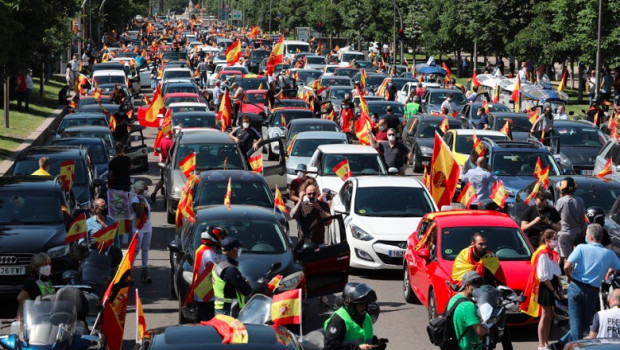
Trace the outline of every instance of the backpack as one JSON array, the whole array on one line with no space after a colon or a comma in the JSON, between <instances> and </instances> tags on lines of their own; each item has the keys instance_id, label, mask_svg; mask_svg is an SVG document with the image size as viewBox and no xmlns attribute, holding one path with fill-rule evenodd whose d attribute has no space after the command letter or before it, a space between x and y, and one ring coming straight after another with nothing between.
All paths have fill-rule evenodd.
<instances>
[{"instance_id":1,"label":"backpack","mask_svg":"<svg viewBox=\"0 0 620 350\"><path fill-rule=\"evenodd\" d=\"M457 340L453 320L453 315L457 307L463 302L471 300L467 298L461 298L455 302L450 309L446 309L442 315L439 315L430 320L427 329L428 336L432 344L441 348L442 350L455 349L459 348L458 344L465 334L465 331Z\"/></svg>"}]
</instances>

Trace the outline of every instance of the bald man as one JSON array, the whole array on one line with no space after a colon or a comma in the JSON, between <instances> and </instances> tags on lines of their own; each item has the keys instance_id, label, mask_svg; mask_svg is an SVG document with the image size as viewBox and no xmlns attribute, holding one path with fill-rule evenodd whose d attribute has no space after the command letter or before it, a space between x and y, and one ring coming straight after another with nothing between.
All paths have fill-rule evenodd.
<instances>
[{"instance_id":1,"label":"bald man","mask_svg":"<svg viewBox=\"0 0 620 350\"><path fill-rule=\"evenodd\" d=\"M608 301L609 309L600 311L595 314L593 320L588 338L620 338L620 289L614 289L608 297Z\"/></svg>"},{"instance_id":2,"label":"bald man","mask_svg":"<svg viewBox=\"0 0 620 350\"><path fill-rule=\"evenodd\" d=\"M477 205L477 203L483 200L488 199L491 193L491 189L492 185L497 179L496 175L491 173L485 157L478 157L476 163L476 168L471 169L461 176L461 180L466 183L471 182L476 192L477 197L472 204Z\"/></svg>"}]
</instances>

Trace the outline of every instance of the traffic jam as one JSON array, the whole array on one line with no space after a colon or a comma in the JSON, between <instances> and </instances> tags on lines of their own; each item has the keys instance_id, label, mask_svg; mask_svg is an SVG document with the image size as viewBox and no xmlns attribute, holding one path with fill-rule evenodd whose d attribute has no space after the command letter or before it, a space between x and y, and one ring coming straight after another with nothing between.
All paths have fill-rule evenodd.
<instances>
[{"instance_id":1,"label":"traffic jam","mask_svg":"<svg viewBox=\"0 0 620 350\"><path fill-rule=\"evenodd\" d=\"M69 90L64 114L44 145L24 148L0 182L0 291L17 311L0 333L2 349L279 349L387 349L395 341L372 329L387 301L421 305L428 313L415 313L427 329L421 348L462 349L512 349L511 332L529 326L528 340L540 349L619 348L620 278L614 273L620 269L620 170L618 125L620 98L599 101L581 115L567 114L566 70L557 86L496 70L476 70L466 84L457 83L446 61L432 58L399 64L388 62L379 49L331 46L329 40L294 40L291 35L265 33L258 26L238 27L193 16L136 18L124 32L108 37L100 50L92 50L85 59L76 54L68 65L79 64L77 73L66 73ZM148 289L165 291L176 305L166 327L151 327L139 294ZM388 300L364 278L367 272L403 276L399 300ZM164 230L171 239L165 243L165 267L157 266L152 244ZM165 225L154 219L153 210L163 210ZM328 317L313 315L316 304L328 311ZM135 324L135 336L124 331L129 323ZM144 180L146 172L155 174L153 182ZM399 334L407 338L406 323ZM552 326L560 336L549 336Z\"/></svg>"}]
</instances>

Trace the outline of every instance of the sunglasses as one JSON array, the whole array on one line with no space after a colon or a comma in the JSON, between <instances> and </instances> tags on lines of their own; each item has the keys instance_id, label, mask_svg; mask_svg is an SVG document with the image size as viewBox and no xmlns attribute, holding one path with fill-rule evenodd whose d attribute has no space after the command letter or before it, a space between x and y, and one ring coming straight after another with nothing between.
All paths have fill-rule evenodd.
<instances>
[{"instance_id":1,"label":"sunglasses","mask_svg":"<svg viewBox=\"0 0 620 350\"><path fill-rule=\"evenodd\" d=\"M388 134L388 136L395 136L395 134L391 133L392 134Z\"/></svg>"},{"instance_id":2,"label":"sunglasses","mask_svg":"<svg viewBox=\"0 0 620 350\"><path fill-rule=\"evenodd\" d=\"M316 196L316 193L308 193L305 195L310 196Z\"/></svg>"}]
</instances>

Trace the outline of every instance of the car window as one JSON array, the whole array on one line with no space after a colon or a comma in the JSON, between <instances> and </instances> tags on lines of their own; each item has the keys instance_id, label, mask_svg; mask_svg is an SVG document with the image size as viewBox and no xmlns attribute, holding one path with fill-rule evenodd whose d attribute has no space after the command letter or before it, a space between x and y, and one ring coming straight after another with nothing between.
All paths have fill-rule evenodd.
<instances>
[{"instance_id":1,"label":"car window","mask_svg":"<svg viewBox=\"0 0 620 350\"><path fill-rule=\"evenodd\" d=\"M23 159L15 162L13 171L13 175L30 175L34 172L39 168L38 159L30 160L32 159ZM75 176L74 185L82 185L86 184L85 164L83 160L76 160L75 167ZM56 159L50 159L50 167L49 172L51 176L56 176L59 174L60 166L60 160Z\"/></svg>"},{"instance_id":2,"label":"car window","mask_svg":"<svg viewBox=\"0 0 620 350\"><path fill-rule=\"evenodd\" d=\"M63 222L63 215L61 209L61 198L57 193L49 192L40 192L22 191L18 192L10 191L0 191L0 224L54 224Z\"/></svg>"},{"instance_id":3,"label":"car window","mask_svg":"<svg viewBox=\"0 0 620 350\"><path fill-rule=\"evenodd\" d=\"M375 113L380 117L386 114L386 109L387 105L392 106L393 112L396 116L403 117L405 108L403 104L399 103L368 103L368 107L370 115L371 114Z\"/></svg>"},{"instance_id":4,"label":"car window","mask_svg":"<svg viewBox=\"0 0 620 350\"><path fill-rule=\"evenodd\" d=\"M502 152L494 152L491 164L492 171L497 175L502 176L532 176L537 159L540 157L543 169L549 165L550 165L550 176L560 176L561 174L555 162L550 154L539 152L518 152L502 151Z\"/></svg>"},{"instance_id":5,"label":"car window","mask_svg":"<svg viewBox=\"0 0 620 350\"><path fill-rule=\"evenodd\" d=\"M529 131L532 125L527 118L500 117L495 117L494 129L497 130L501 129L505 124L507 120L511 127L511 131Z\"/></svg>"},{"instance_id":6,"label":"car window","mask_svg":"<svg viewBox=\"0 0 620 350\"><path fill-rule=\"evenodd\" d=\"M305 58L307 63L310 64L325 64L325 60L323 57L311 56L306 56Z\"/></svg>"},{"instance_id":7,"label":"car window","mask_svg":"<svg viewBox=\"0 0 620 350\"><path fill-rule=\"evenodd\" d=\"M192 152L196 152L196 166L197 170L219 169L244 169L243 160L236 145L229 143L225 144L209 143L191 144L186 143L179 146L177 157L176 155L177 163L174 165L175 169L179 169L178 161L179 162Z\"/></svg>"},{"instance_id":8,"label":"car window","mask_svg":"<svg viewBox=\"0 0 620 350\"><path fill-rule=\"evenodd\" d=\"M189 116L181 116L183 117L176 116L172 118L172 126L178 126L182 128L188 128L209 127L214 128L216 124L214 115L193 115Z\"/></svg>"},{"instance_id":9,"label":"car window","mask_svg":"<svg viewBox=\"0 0 620 350\"><path fill-rule=\"evenodd\" d=\"M351 171L354 176L359 175L385 175L386 173L378 154L325 154L322 163L321 161L322 167L321 175L335 175L333 168L346 158L348 160Z\"/></svg>"},{"instance_id":10,"label":"car window","mask_svg":"<svg viewBox=\"0 0 620 350\"><path fill-rule=\"evenodd\" d=\"M577 126L555 126L554 128L555 134L559 136L561 147L569 146L578 147L602 147L606 141L606 137L598 128Z\"/></svg>"},{"instance_id":11,"label":"car window","mask_svg":"<svg viewBox=\"0 0 620 350\"><path fill-rule=\"evenodd\" d=\"M351 181L347 181L342 187L340 191L340 197L341 201L344 205L346 210L349 211L351 207L353 185Z\"/></svg>"},{"instance_id":12,"label":"car window","mask_svg":"<svg viewBox=\"0 0 620 350\"><path fill-rule=\"evenodd\" d=\"M89 137L94 138L98 138L103 139L105 143L107 148L112 148L114 143L113 140L113 135L109 132L92 132L76 130L74 131L64 131L62 135L64 137L82 137L87 138Z\"/></svg>"},{"instance_id":13,"label":"car window","mask_svg":"<svg viewBox=\"0 0 620 350\"><path fill-rule=\"evenodd\" d=\"M122 75L101 75L94 78L94 85L114 84L118 83L122 85L126 85L125 77Z\"/></svg>"},{"instance_id":14,"label":"car window","mask_svg":"<svg viewBox=\"0 0 620 350\"><path fill-rule=\"evenodd\" d=\"M287 251L287 245L282 231L274 218L274 221L242 220L236 220L218 219L216 223L228 232L228 236L236 238L243 243L243 251L246 255L247 253L256 254L281 254ZM195 250L201 243L201 237L200 233L204 231L209 223L202 222L195 225L193 247Z\"/></svg>"},{"instance_id":15,"label":"car window","mask_svg":"<svg viewBox=\"0 0 620 350\"><path fill-rule=\"evenodd\" d=\"M186 70L183 70L179 71L166 71L164 74L163 80L179 78L187 78L191 79L192 75L190 71Z\"/></svg>"},{"instance_id":16,"label":"car window","mask_svg":"<svg viewBox=\"0 0 620 350\"><path fill-rule=\"evenodd\" d=\"M267 93L262 92L260 93L246 93L244 98L244 102L249 103L259 104L263 104L265 100L266 94Z\"/></svg>"},{"instance_id":17,"label":"car window","mask_svg":"<svg viewBox=\"0 0 620 350\"><path fill-rule=\"evenodd\" d=\"M231 199L231 204L244 204L270 208L274 206L271 198L269 188L262 182L257 181L253 182L244 181L240 182L231 181L232 194ZM198 201L198 205L221 205L227 191L228 181L222 182L206 182L202 185Z\"/></svg>"},{"instance_id":18,"label":"car window","mask_svg":"<svg viewBox=\"0 0 620 350\"><path fill-rule=\"evenodd\" d=\"M444 91L435 91L437 92L433 92L430 96L430 104L440 104L445 100L447 95L450 92ZM454 91L450 93L454 94L453 95L453 102L456 104L463 104L467 103L467 100L463 93L458 92Z\"/></svg>"},{"instance_id":19,"label":"car window","mask_svg":"<svg viewBox=\"0 0 620 350\"><path fill-rule=\"evenodd\" d=\"M337 99L341 100L344 99L345 94L350 93L351 91L351 89L330 89L329 98L330 99Z\"/></svg>"},{"instance_id":20,"label":"car window","mask_svg":"<svg viewBox=\"0 0 620 350\"><path fill-rule=\"evenodd\" d=\"M470 153L473 148L473 135L459 135L456 139L455 151L458 153L466 154ZM495 135L493 136L484 136L484 138L488 138L495 141L502 141L507 140L507 136L503 135Z\"/></svg>"},{"instance_id":21,"label":"car window","mask_svg":"<svg viewBox=\"0 0 620 350\"><path fill-rule=\"evenodd\" d=\"M261 78L247 78L237 79L239 84L245 91L249 90L262 89L267 89L268 87L268 83L267 78L263 77Z\"/></svg>"},{"instance_id":22,"label":"car window","mask_svg":"<svg viewBox=\"0 0 620 350\"><path fill-rule=\"evenodd\" d=\"M610 150L605 157L605 159L609 159L610 157L612 158L612 162L616 165L620 164L620 145L616 144L613 144Z\"/></svg>"},{"instance_id":23,"label":"car window","mask_svg":"<svg viewBox=\"0 0 620 350\"><path fill-rule=\"evenodd\" d=\"M582 198L584 202L584 207L597 206L603 208L606 210L613 207L617 199L620 195L620 185L614 188L608 187L588 187L584 186L580 187L578 185L575 195Z\"/></svg>"},{"instance_id":24,"label":"car window","mask_svg":"<svg viewBox=\"0 0 620 350\"><path fill-rule=\"evenodd\" d=\"M306 71L298 71L299 76L298 83L301 81L304 85L307 84L320 77L322 73L320 71L316 72Z\"/></svg>"},{"instance_id":25,"label":"car window","mask_svg":"<svg viewBox=\"0 0 620 350\"><path fill-rule=\"evenodd\" d=\"M516 228L506 227L488 227L461 227L443 228L441 235L441 254L443 259L453 261L462 249L470 246L471 238L474 233L481 233L487 238L487 247L488 251L493 252L497 255L500 261L521 260L525 260L529 261L532 253L520 230Z\"/></svg>"},{"instance_id":26,"label":"car window","mask_svg":"<svg viewBox=\"0 0 620 350\"><path fill-rule=\"evenodd\" d=\"M295 140L290 156L303 157L311 157L320 145L329 144L344 144L346 140L338 139L304 139L300 140Z\"/></svg>"},{"instance_id":27,"label":"car window","mask_svg":"<svg viewBox=\"0 0 620 350\"><path fill-rule=\"evenodd\" d=\"M291 120L297 119L308 118L313 118L312 112L308 111L298 111L291 110L287 111L278 111L273 114L272 121L272 126L286 127L282 123L283 116L287 125Z\"/></svg>"},{"instance_id":28,"label":"car window","mask_svg":"<svg viewBox=\"0 0 620 350\"><path fill-rule=\"evenodd\" d=\"M299 52L309 52L310 48L308 44L287 44L285 45L286 49L286 53L289 54L295 54Z\"/></svg>"},{"instance_id":29,"label":"car window","mask_svg":"<svg viewBox=\"0 0 620 350\"><path fill-rule=\"evenodd\" d=\"M423 188L395 187L386 187L358 187L357 190L355 204L355 213L362 216L377 217L421 217L433 210L432 200ZM390 196L386 196L385 193L390 193Z\"/></svg>"},{"instance_id":30,"label":"car window","mask_svg":"<svg viewBox=\"0 0 620 350\"><path fill-rule=\"evenodd\" d=\"M301 132L312 131L331 131L335 132L339 131L337 124L333 123L327 123L309 124L306 123L294 125L292 129L289 128L288 139L292 139L295 135Z\"/></svg>"},{"instance_id":31,"label":"car window","mask_svg":"<svg viewBox=\"0 0 620 350\"><path fill-rule=\"evenodd\" d=\"M65 129L70 127L85 126L109 126L104 117L99 118L64 118L58 128L58 133L61 134Z\"/></svg>"},{"instance_id":32,"label":"car window","mask_svg":"<svg viewBox=\"0 0 620 350\"><path fill-rule=\"evenodd\" d=\"M199 99L195 97L192 97L188 96L186 97L168 97L165 102L166 106L170 105L171 103L188 102L199 102Z\"/></svg>"}]
</instances>

